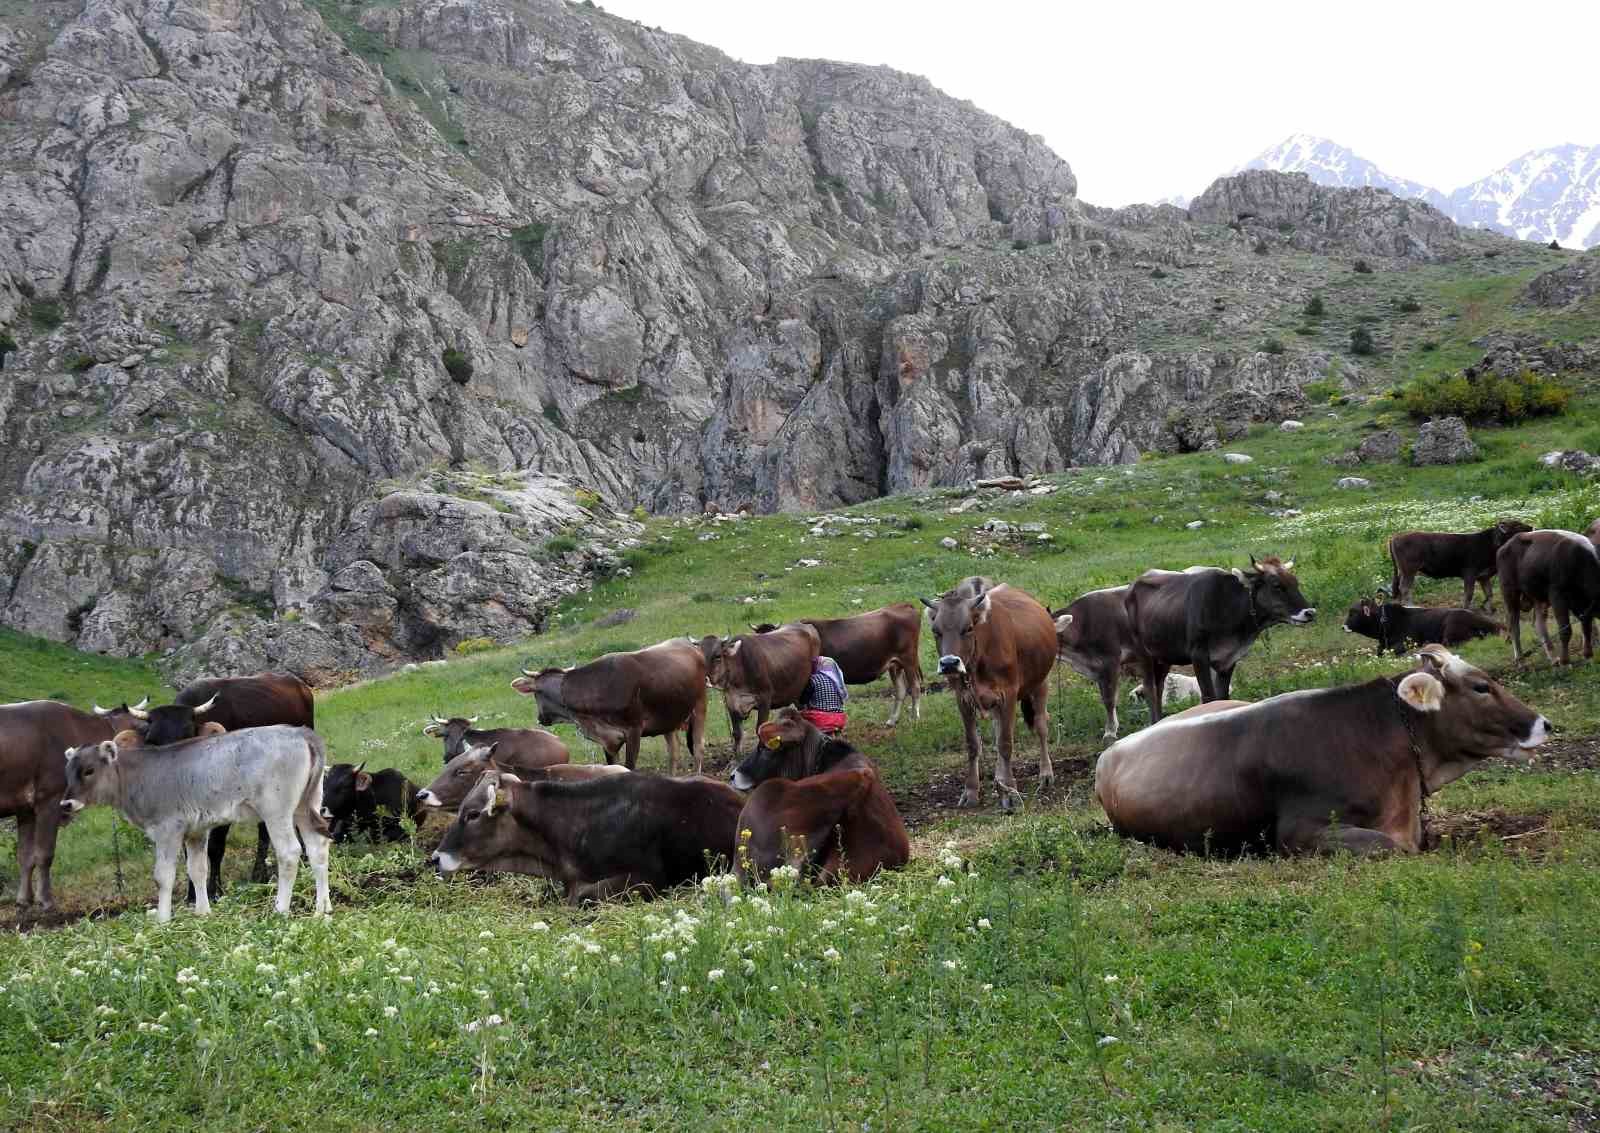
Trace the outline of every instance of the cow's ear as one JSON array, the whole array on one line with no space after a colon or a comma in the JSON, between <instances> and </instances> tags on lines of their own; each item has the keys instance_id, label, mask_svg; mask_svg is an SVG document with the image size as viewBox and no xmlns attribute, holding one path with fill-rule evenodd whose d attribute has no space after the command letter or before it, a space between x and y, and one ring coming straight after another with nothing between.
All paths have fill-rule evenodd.
<instances>
[{"instance_id":1,"label":"cow's ear","mask_svg":"<svg viewBox=\"0 0 1600 1133\"><path fill-rule=\"evenodd\" d=\"M1055 618L1055 626L1058 634L1066 631L1073 621L1073 615L1064 612Z\"/></svg>"},{"instance_id":2,"label":"cow's ear","mask_svg":"<svg viewBox=\"0 0 1600 1133\"><path fill-rule=\"evenodd\" d=\"M133 729L125 729L117 733L113 738L113 742L118 749L125 750L140 746L143 738Z\"/></svg>"},{"instance_id":3,"label":"cow's ear","mask_svg":"<svg viewBox=\"0 0 1600 1133\"><path fill-rule=\"evenodd\" d=\"M1443 674L1460 665L1459 659L1445 646L1436 643L1424 646L1417 655L1429 671L1436 674Z\"/></svg>"},{"instance_id":4,"label":"cow's ear","mask_svg":"<svg viewBox=\"0 0 1600 1133\"><path fill-rule=\"evenodd\" d=\"M372 776L368 773L358 770L355 776L355 789L359 792L364 792L370 790L372 781Z\"/></svg>"},{"instance_id":5,"label":"cow's ear","mask_svg":"<svg viewBox=\"0 0 1600 1133\"><path fill-rule=\"evenodd\" d=\"M1241 584L1248 584L1249 580L1245 571L1238 568L1232 568L1230 572Z\"/></svg>"},{"instance_id":6,"label":"cow's ear","mask_svg":"<svg viewBox=\"0 0 1600 1133\"><path fill-rule=\"evenodd\" d=\"M742 640L736 638L727 650L727 655L730 657L737 655L742 647Z\"/></svg>"},{"instance_id":7,"label":"cow's ear","mask_svg":"<svg viewBox=\"0 0 1600 1133\"><path fill-rule=\"evenodd\" d=\"M65 749L64 756L66 762L70 762L78 752L78 747L69 747Z\"/></svg>"},{"instance_id":8,"label":"cow's ear","mask_svg":"<svg viewBox=\"0 0 1600 1133\"><path fill-rule=\"evenodd\" d=\"M1436 712L1442 707L1446 690L1442 683L1429 672L1413 672L1401 680L1397 688L1397 694L1404 703L1421 712Z\"/></svg>"},{"instance_id":9,"label":"cow's ear","mask_svg":"<svg viewBox=\"0 0 1600 1133\"><path fill-rule=\"evenodd\" d=\"M510 783L520 784L524 781L519 777L511 772L502 770L499 774L499 782L503 784ZM497 792L497 798L504 795L504 791ZM504 801L502 797L501 802Z\"/></svg>"},{"instance_id":10,"label":"cow's ear","mask_svg":"<svg viewBox=\"0 0 1600 1133\"><path fill-rule=\"evenodd\" d=\"M486 758L492 760L499 745L500 741L496 741L489 746L484 753Z\"/></svg>"}]
</instances>

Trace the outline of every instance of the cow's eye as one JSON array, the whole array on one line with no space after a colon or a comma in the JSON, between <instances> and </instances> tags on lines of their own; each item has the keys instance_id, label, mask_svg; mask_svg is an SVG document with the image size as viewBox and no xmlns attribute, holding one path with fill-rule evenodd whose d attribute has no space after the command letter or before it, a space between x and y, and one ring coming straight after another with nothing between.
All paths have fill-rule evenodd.
<instances>
[{"instance_id":1,"label":"cow's eye","mask_svg":"<svg viewBox=\"0 0 1600 1133\"><path fill-rule=\"evenodd\" d=\"M466 820L470 822L475 821L481 817L481 811L475 810L467 812Z\"/></svg>"},{"instance_id":2,"label":"cow's eye","mask_svg":"<svg viewBox=\"0 0 1600 1133\"><path fill-rule=\"evenodd\" d=\"M85 779L93 777L95 773L94 769L90 768L85 770L83 774Z\"/></svg>"},{"instance_id":3,"label":"cow's eye","mask_svg":"<svg viewBox=\"0 0 1600 1133\"><path fill-rule=\"evenodd\" d=\"M1486 695L1491 691L1489 684L1480 682L1473 686L1473 691L1481 695Z\"/></svg>"},{"instance_id":4,"label":"cow's eye","mask_svg":"<svg viewBox=\"0 0 1600 1133\"><path fill-rule=\"evenodd\" d=\"M962 636L971 636L973 632L973 628L970 625L962 630Z\"/></svg>"}]
</instances>

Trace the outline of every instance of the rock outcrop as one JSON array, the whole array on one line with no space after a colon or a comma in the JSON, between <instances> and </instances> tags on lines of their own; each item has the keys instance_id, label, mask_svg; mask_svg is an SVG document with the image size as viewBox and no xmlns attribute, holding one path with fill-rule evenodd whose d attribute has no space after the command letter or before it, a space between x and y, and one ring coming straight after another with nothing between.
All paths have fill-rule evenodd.
<instances>
[{"instance_id":1,"label":"rock outcrop","mask_svg":"<svg viewBox=\"0 0 1600 1133\"><path fill-rule=\"evenodd\" d=\"M1474 461L1480 458L1480 450L1470 437L1466 423L1462 418L1453 416L1429 420L1420 427L1418 437L1412 449L1412 463L1420 465L1454 464Z\"/></svg>"},{"instance_id":2,"label":"rock outcrop","mask_svg":"<svg viewBox=\"0 0 1600 1133\"><path fill-rule=\"evenodd\" d=\"M1208 446L1298 408L1306 381L1355 376L1351 361L1315 350L1256 353L1264 327L1311 288L1223 224L1252 210L1278 224L1259 239L1304 250L1436 261L1496 237L1460 234L1422 205L1252 173L1218 182L1188 214L1169 206L1106 210L1079 203L1072 169L1039 140L909 74L802 59L750 67L683 38L557 0L89 0L22 7L0 33L0 621L29 632L116 654L173 649L176 669L245 668L296 653L328 675L440 652L467 635L505 640L537 629L547 606L605 564L600 554L554 563L540 550L563 523L581 546L627 538L614 517L634 510L824 509L903 489L1135 459L1142 451ZM540 500L481 500L463 476L512 475ZM580 495L594 503L580 519L549 510Z\"/></svg>"}]
</instances>

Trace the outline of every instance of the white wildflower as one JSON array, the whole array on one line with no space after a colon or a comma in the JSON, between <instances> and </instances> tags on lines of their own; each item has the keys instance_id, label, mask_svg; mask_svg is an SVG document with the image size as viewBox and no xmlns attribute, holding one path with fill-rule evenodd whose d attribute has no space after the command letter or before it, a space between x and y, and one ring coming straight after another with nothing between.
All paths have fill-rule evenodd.
<instances>
[{"instance_id":1,"label":"white wildflower","mask_svg":"<svg viewBox=\"0 0 1600 1133\"><path fill-rule=\"evenodd\" d=\"M494 935L492 931L486 929L479 932L478 937L482 940L488 940L493 939Z\"/></svg>"},{"instance_id":2,"label":"white wildflower","mask_svg":"<svg viewBox=\"0 0 1600 1133\"><path fill-rule=\"evenodd\" d=\"M936 883L939 887L944 888L953 886L955 883L951 878L945 875L940 875Z\"/></svg>"},{"instance_id":3,"label":"white wildflower","mask_svg":"<svg viewBox=\"0 0 1600 1133\"><path fill-rule=\"evenodd\" d=\"M748 958L743 961L743 970L746 975L754 975L757 966L753 960Z\"/></svg>"},{"instance_id":4,"label":"white wildflower","mask_svg":"<svg viewBox=\"0 0 1600 1133\"><path fill-rule=\"evenodd\" d=\"M484 1021L485 1025L491 1027L503 1025L504 1020L502 1016L496 1013L488 1015Z\"/></svg>"},{"instance_id":5,"label":"white wildflower","mask_svg":"<svg viewBox=\"0 0 1600 1133\"><path fill-rule=\"evenodd\" d=\"M376 1028L368 1027L364 1033L365 1037L370 1038L377 1037L379 1033Z\"/></svg>"},{"instance_id":6,"label":"white wildflower","mask_svg":"<svg viewBox=\"0 0 1600 1133\"><path fill-rule=\"evenodd\" d=\"M199 979L195 969L191 967L186 967L178 971L176 975L176 981L181 985L193 984Z\"/></svg>"},{"instance_id":7,"label":"white wildflower","mask_svg":"<svg viewBox=\"0 0 1600 1133\"><path fill-rule=\"evenodd\" d=\"M73 978L82 978L88 974L81 968L74 967L68 970L68 975Z\"/></svg>"},{"instance_id":8,"label":"white wildflower","mask_svg":"<svg viewBox=\"0 0 1600 1133\"><path fill-rule=\"evenodd\" d=\"M398 946L395 938L389 937L384 940L381 946L384 951L392 951Z\"/></svg>"},{"instance_id":9,"label":"white wildflower","mask_svg":"<svg viewBox=\"0 0 1600 1133\"><path fill-rule=\"evenodd\" d=\"M982 930L989 930L992 926L991 922L988 918L984 917L977 920L977 927Z\"/></svg>"},{"instance_id":10,"label":"white wildflower","mask_svg":"<svg viewBox=\"0 0 1600 1133\"><path fill-rule=\"evenodd\" d=\"M584 950L586 954L593 955L600 954L603 950L601 945L591 941L584 944Z\"/></svg>"},{"instance_id":11,"label":"white wildflower","mask_svg":"<svg viewBox=\"0 0 1600 1133\"><path fill-rule=\"evenodd\" d=\"M716 969L710 969L707 973L707 978L708 982L715 982L721 980L725 973L723 969L718 968Z\"/></svg>"},{"instance_id":12,"label":"white wildflower","mask_svg":"<svg viewBox=\"0 0 1600 1133\"><path fill-rule=\"evenodd\" d=\"M1119 1040L1116 1036L1107 1034L1102 1036L1097 1042L1097 1046L1104 1047L1117 1043Z\"/></svg>"},{"instance_id":13,"label":"white wildflower","mask_svg":"<svg viewBox=\"0 0 1600 1133\"><path fill-rule=\"evenodd\" d=\"M676 952L669 950L662 954L663 961L670 964L675 962L677 958Z\"/></svg>"},{"instance_id":14,"label":"white wildflower","mask_svg":"<svg viewBox=\"0 0 1600 1133\"><path fill-rule=\"evenodd\" d=\"M1115 974L1106 974L1103 978L1103 982L1107 984L1114 984L1119 982L1119 977Z\"/></svg>"},{"instance_id":15,"label":"white wildflower","mask_svg":"<svg viewBox=\"0 0 1600 1133\"><path fill-rule=\"evenodd\" d=\"M995 986L991 983L983 983L980 989L984 992L991 992Z\"/></svg>"},{"instance_id":16,"label":"white wildflower","mask_svg":"<svg viewBox=\"0 0 1600 1133\"><path fill-rule=\"evenodd\" d=\"M830 947L822 953L824 959L830 962L838 962L842 956L836 948Z\"/></svg>"},{"instance_id":17,"label":"white wildflower","mask_svg":"<svg viewBox=\"0 0 1600 1133\"><path fill-rule=\"evenodd\" d=\"M255 970L256 974L269 976L275 974L277 970L275 965L265 962L261 962L256 965Z\"/></svg>"},{"instance_id":18,"label":"white wildflower","mask_svg":"<svg viewBox=\"0 0 1600 1133\"><path fill-rule=\"evenodd\" d=\"M386 1005L383 1010L383 1012L386 1018L393 1019L398 1015L399 1011L398 1007L391 1005Z\"/></svg>"},{"instance_id":19,"label":"white wildflower","mask_svg":"<svg viewBox=\"0 0 1600 1133\"><path fill-rule=\"evenodd\" d=\"M541 933L548 932L550 926L545 922L541 920L536 920L529 926L531 931Z\"/></svg>"},{"instance_id":20,"label":"white wildflower","mask_svg":"<svg viewBox=\"0 0 1600 1133\"><path fill-rule=\"evenodd\" d=\"M947 959L942 962L942 966L949 971L955 971L959 966L959 962L952 959Z\"/></svg>"}]
</instances>

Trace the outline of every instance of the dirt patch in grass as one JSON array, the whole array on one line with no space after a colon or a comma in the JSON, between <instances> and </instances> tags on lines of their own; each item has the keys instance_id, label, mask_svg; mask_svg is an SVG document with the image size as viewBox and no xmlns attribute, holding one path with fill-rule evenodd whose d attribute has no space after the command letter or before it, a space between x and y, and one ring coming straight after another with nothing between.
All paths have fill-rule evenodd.
<instances>
[{"instance_id":1,"label":"dirt patch in grass","mask_svg":"<svg viewBox=\"0 0 1600 1133\"><path fill-rule=\"evenodd\" d=\"M1509 849L1524 853L1537 853L1546 850L1553 835L1549 814L1540 813L1522 814L1510 812L1502 808L1492 808L1487 810L1429 815L1427 823L1424 848L1428 850L1439 849L1447 839L1459 845L1489 840L1498 840Z\"/></svg>"},{"instance_id":2,"label":"dirt patch in grass","mask_svg":"<svg viewBox=\"0 0 1600 1133\"><path fill-rule=\"evenodd\" d=\"M897 806L908 828L913 830L957 815L999 810L999 794L993 782L992 763L986 759L980 764L983 775L980 807L963 810L957 807L964 784L964 774L955 772L941 773L927 782L892 792ZM1041 796L1038 790L1038 762L1013 760L1013 775L1024 800L1024 813L1039 809L1054 809L1068 801L1070 788L1087 781L1092 774L1092 761L1064 757L1054 759L1055 781L1051 788Z\"/></svg>"},{"instance_id":3,"label":"dirt patch in grass","mask_svg":"<svg viewBox=\"0 0 1600 1133\"><path fill-rule=\"evenodd\" d=\"M39 912L32 909L13 911L9 909L0 914L0 932L13 934L33 931L37 929L58 929L85 919L101 920L120 915L134 906L127 899L112 902L86 905L61 904L47 911Z\"/></svg>"},{"instance_id":4,"label":"dirt patch in grass","mask_svg":"<svg viewBox=\"0 0 1600 1133\"><path fill-rule=\"evenodd\" d=\"M1592 736L1551 741L1536 750L1533 770L1541 772L1563 772L1600 771L1600 739Z\"/></svg>"}]
</instances>

